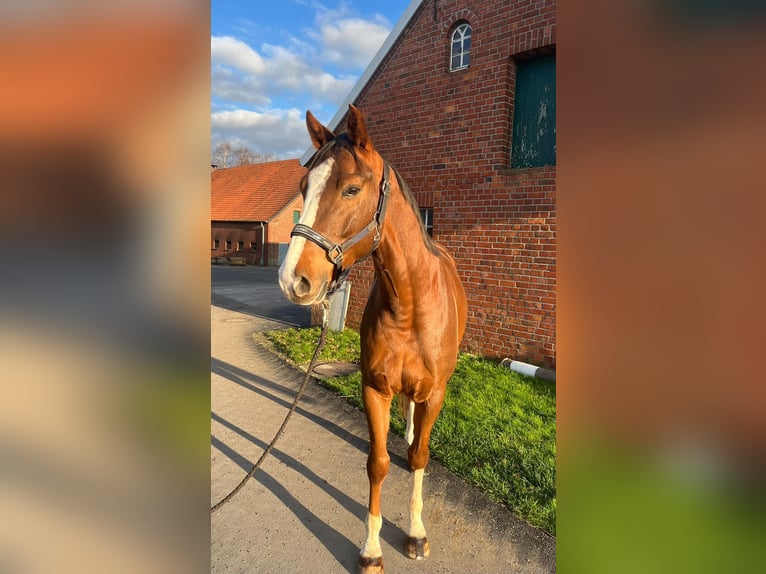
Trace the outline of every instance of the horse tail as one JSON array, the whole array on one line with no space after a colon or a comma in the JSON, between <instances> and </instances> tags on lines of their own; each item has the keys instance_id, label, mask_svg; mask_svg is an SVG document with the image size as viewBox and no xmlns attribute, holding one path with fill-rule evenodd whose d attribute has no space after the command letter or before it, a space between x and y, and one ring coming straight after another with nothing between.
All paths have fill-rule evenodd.
<instances>
[{"instance_id":1,"label":"horse tail","mask_svg":"<svg viewBox=\"0 0 766 574\"><path fill-rule=\"evenodd\" d=\"M407 417L408 404L410 400L404 393L398 393L398 410L403 419L406 421Z\"/></svg>"},{"instance_id":2,"label":"horse tail","mask_svg":"<svg viewBox=\"0 0 766 574\"><path fill-rule=\"evenodd\" d=\"M406 420L405 435L405 439L409 446L412 444L414 437L414 403L412 399L408 397L403 393L399 393L398 398L398 408L401 415Z\"/></svg>"}]
</instances>

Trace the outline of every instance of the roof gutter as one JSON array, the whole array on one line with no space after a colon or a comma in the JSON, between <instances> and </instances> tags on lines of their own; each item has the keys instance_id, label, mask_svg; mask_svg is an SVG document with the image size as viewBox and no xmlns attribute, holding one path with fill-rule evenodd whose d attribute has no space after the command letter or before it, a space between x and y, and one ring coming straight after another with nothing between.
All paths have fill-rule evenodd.
<instances>
[{"instance_id":1,"label":"roof gutter","mask_svg":"<svg viewBox=\"0 0 766 574\"><path fill-rule=\"evenodd\" d=\"M264 256L266 247L265 240L265 224L261 220L260 224L261 228L261 245L260 262L260 266L265 266L264 260Z\"/></svg>"}]
</instances>

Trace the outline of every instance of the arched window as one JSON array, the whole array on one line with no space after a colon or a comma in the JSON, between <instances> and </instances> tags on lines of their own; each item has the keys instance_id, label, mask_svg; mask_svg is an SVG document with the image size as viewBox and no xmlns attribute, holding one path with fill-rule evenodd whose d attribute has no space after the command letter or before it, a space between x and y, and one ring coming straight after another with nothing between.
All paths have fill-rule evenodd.
<instances>
[{"instance_id":1,"label":"arched window","mask_svg":"<svg viewBox=\"0 0 766 574\"><path fill-rule=\"evenodd\" d=\"M469 24L463 23L456 27L451 36L451 49L450 70L453 71L467 68L470 64L470 53L472 32Z\"/></svg>"}]
</instances>

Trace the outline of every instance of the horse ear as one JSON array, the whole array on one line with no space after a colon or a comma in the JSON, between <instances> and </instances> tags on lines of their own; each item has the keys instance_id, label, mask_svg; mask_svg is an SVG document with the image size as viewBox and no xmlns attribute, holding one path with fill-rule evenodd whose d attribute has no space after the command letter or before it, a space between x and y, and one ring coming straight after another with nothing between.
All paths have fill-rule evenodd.
<instances>
[{"instance_id":1,"label":"horse ear","mask_svg":"<svg viewBox=\"0 0 766 574\"><path fill-rule=\"evenodd\" d=\"M362 112L357 107L352 104L349 104L349 113L347 119L347 128L349 135L358 147L369 150L372 147L364 118Z\"/></svg>"},{"instance_id":2,"label":"horse ear","mask_svg":"<svg viewBox=\"0 0 766 574\"><path fill-rule=\"evenodd\" d=\"M306 115L306 123L308 131L314 146L318 149L331 140L335 138L335 134L319 122L311 112L307 110Z\"/></svg>"}]
</instances>

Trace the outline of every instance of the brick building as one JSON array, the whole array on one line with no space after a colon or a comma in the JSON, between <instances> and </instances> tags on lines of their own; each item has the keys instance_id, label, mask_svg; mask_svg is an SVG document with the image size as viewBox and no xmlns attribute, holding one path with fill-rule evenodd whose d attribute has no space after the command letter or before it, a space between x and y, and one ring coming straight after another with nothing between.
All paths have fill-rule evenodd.
<instances>
[{"instance_id":1,"label":"brick building","mask_svg":"<svg viewBox=\"0 0 766 574\"><path fill-rule=\"evenodd\" d=\"M469 300L468 325L462 348L480 354L508 357L555 369L556 358L555 335L556 302L555 87L556 4L554 0L474 1L423 0L413 1L328 127L343 131L348 102L356 104L365 114L376 149L397 168L412 189L434 239L446 245L456 258ZM353 287L346 324L358 327L373 278L372 264L368 259L350 274ZM311 149L301 158L304 163L311 157Z\"/></svg>"},{"instance_id":2,"label":"brick building","mask_svg":"<svg viewBox=\"0 0 766 574\"><path fill-rule=\"evenodd\" d=\"M299 191L299 181L306 171L297 159L292 159L213 170L211 177L211 257L244 257L246 264L275 266L280 264L290 239L290 232L303 207L303 199Z\"/></svg>"}]
</instances>

